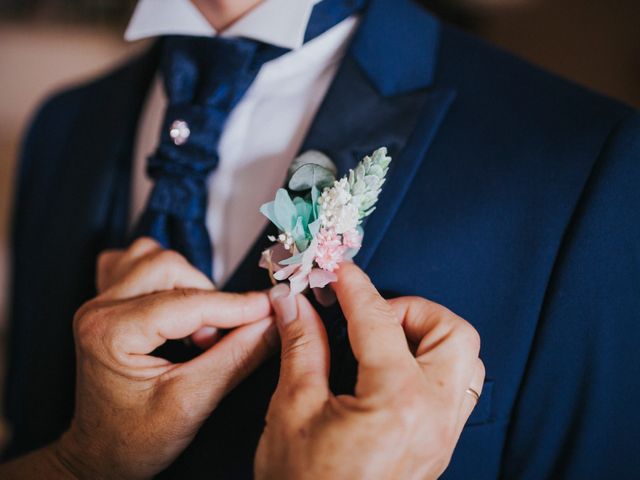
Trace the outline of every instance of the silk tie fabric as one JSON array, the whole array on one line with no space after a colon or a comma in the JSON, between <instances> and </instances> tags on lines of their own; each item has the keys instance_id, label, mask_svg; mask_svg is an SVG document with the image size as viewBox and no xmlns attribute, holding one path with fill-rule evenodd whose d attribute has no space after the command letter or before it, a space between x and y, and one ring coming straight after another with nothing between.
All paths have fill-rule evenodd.
<instances>
[{"instance_id":1,"label":"silk tie fabric","mask_svg":"<svg viewBox=\"0 0 640 480\"><path fill-rule=\"evenodd\" d=\"M155 153L148 158L147 173L154 183L147 205L134 231L134 237L152 236L164 247L176 250L185 256L187 260L209 277L213 278L213 248L205 222L208 202L207 178L219 163L218 144L227 118L249 88L264 64L286 53L287 49L244 38L169 36L162 38L160 67L168 100L159 145ZM367 0L322 0L313 10L305 36L305 42L314 38L361 9Z\"/></svg>"}]
</instances>

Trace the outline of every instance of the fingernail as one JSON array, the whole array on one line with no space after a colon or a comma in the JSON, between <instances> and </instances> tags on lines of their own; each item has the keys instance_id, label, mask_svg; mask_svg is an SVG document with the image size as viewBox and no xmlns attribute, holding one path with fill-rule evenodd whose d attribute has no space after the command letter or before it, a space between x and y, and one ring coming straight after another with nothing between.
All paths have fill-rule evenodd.
<instances>
[{"instance_id":1,"label":"fingernail","mask_svg":"<svg viewBox=\"0 0 640 480\"><path fill-rule=\"evenodd\" d=\"M297 315L297 302L295 296L290 295L290 290L288 286L284 284L279 284L272 288L269 295L275 311L277 321L283 325L287 325L296 319Z\"/></svg>"}]
</instances>

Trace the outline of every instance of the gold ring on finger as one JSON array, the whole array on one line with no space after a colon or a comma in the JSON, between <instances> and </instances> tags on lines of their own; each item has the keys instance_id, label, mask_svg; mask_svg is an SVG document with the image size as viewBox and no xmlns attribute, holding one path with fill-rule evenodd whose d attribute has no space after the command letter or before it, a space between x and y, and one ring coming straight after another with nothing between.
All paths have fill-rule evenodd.
<instances>
[{"instance_id":1,"label":"gold ring on finger","mask_svg":"<svg viewBox=\"0 0 640 480\"><path fill-rule=\"evenodd\" d=\"M468 387L465 392L467 394L471 396L474 400L476 404L478 403L480 396L480 395L477 391L470 387Z\"/></svg>"}]
</instances>

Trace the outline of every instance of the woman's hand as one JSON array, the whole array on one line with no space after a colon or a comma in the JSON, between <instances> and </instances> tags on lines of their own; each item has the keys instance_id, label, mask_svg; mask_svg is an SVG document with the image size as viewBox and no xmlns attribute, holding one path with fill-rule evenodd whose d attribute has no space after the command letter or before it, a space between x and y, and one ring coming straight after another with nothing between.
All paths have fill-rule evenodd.
<instances>
[{"instance_id":1,"label":"woman's hand","mask_svg":"<svg viewBox=\"0 0 640 480\"><path fill-rule=\"evenodd\" d=\"M328 388L329 356L326 333L319 317L303 296L290 297L286 285L275 287L271 294L281 338L282 356L280 380L267 415L267 423L257 451L255 467L257 479L390 479L436 479L446 468L463 427L475 405L475 399L465 391L470 387L480 394L484 378L484 366L478 357L480 345L478 334L467 322L443 307L419 298L402 298L387 302L381 297L364 273L355 264L341 266L335 290L348 323L349 340L358 363L358 378L354 396L334 396Z\"/></svg>"},{"instance_id":2,"label":"woman's hand","mask_svg":"<svg viewBox=\"0 0 640 480\"><path fill-rule=\"evenodd\" d=\"M149 239L138 241L127 252L111 252L101 257L98 278L101 293L77 312L74 323L77 358L77 381L75 414L70 429L57 444L55 450L64 466L81 478L143 478L152 476L167 467L191 441L201 425L225 395L277 348L277 332L271 318L271 306L266 293L229 294L215 291L209 281L177 253L162 249ZM184 364L174 364L149 354L167 340L187 337L205 327L216 329L235 329L198 357Z\"/></svg>"}]
</instances>

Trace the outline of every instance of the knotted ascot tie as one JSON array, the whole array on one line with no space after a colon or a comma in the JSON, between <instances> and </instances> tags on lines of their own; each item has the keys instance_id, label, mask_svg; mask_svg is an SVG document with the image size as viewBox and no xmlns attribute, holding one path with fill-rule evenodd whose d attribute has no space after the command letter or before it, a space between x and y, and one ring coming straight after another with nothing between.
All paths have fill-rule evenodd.
<instances>
[{"instance_id":1,"label":"knotted ascot tie","mask_svg":"<svg viewBox=\"0 0 640 480\"><path fill-rule=\"evenodd\" d=\"M171 248L183 254L194 265L212 279L213 247L205 224L207 207L207 179L219 162L218 145L227 118L251 85L263 64L284 54L289 50L258 41L241 38L169 36L162 39L161 67L168 103L162 128L160 143L155 153L148 159L147 173L155 183L144 212L134 231L134 237L146 235L154 238L166 248ZM314 7L305 36L305 42L314 38L361 9L367 0L323 0Z\"/></svg>"}]
</instances>

